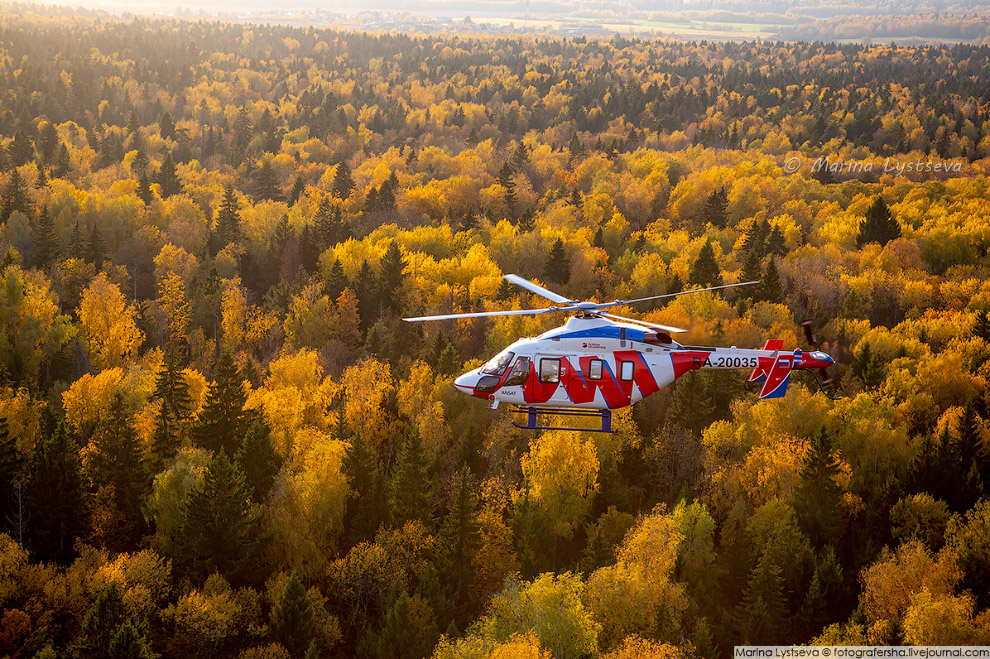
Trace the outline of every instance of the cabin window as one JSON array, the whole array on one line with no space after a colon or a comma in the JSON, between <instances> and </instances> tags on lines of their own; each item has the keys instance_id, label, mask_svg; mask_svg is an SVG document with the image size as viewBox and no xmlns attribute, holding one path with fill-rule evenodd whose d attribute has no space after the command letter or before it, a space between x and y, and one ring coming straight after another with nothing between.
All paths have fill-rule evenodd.
<instances>
[{"instance_id":1,"label":"cabin window","mask_svg":"<svg viewBox=\"0 0 990 659\"><path fill-rule=\"evenodd\" d=\"M523 385L526 381L529 375L530 358L521 355L517 360L508 378L505 383L505 386L516 386Z\"/></svg>"},{"instance_id":2,"label":"cabin window","mask_svg":"<svg viewBox=\"0 0 990 659\"><path fill-rule=\"evenodd\" d=\"M543 383L558 383L560 376L560 359L541 359L540 366L540 381Z\"/></svg>"},{"instance_id":3,"label":"cabin window","mask_svg":"<svg viewBox=\"0 0 990 659\"><path fill-rule=\"evenodd\" d=\"M620 364L620 379L624 381L633 381L634 365L632 361L621 361Z\"/></svg>"},{"instance_id":4,"label":"cabin window","mask_svg":"<svg viewBox=\"0 0 990 659\"><path fill-rule=\"evenodd\" d=\"M601 380L603 373L603 364L602 360L596 359L592 359L589 364L589 379L594 380Z\"/></svg>"}]
</instances>

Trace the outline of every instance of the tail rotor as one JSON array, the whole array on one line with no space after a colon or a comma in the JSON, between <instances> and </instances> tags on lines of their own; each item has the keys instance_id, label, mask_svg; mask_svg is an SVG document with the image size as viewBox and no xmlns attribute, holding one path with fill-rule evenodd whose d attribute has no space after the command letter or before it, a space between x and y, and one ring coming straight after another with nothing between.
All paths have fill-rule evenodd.
<instances>
[{"instance_id":1,"label":"tail rotor","mask_svg":"<svg viewBox=\"0 0 990 659\"><path fill-rule=\"evenodd\" d=\"M812 351L818 350L818 344L812 319L808 318L800 322L804 331L806 342ZM818 371L817 379L822 387L832 384L833 380L832 376L828 368L822 367Z\"/></svg>"}]
</instances>

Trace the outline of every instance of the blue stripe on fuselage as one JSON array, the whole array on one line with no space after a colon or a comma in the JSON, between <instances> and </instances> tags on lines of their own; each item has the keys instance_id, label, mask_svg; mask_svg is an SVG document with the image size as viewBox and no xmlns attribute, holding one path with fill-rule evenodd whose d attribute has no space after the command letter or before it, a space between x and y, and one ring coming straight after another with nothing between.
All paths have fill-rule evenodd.
<instances>
[{"instance_id":1,"label":"blue stripe on fuselage","mask_svg":"<svg viewBox=\"0 0 990 659\"><path fill-rule=\"evenodd\" d=\"M601 327L562 333L556 336L562 339L591 339L595 338L606 339L620 339L620 333L622 329L625 329L625 338L629 341L644 342L644 331L626 328L614 327Z\"/></svg>"}]
</instances>

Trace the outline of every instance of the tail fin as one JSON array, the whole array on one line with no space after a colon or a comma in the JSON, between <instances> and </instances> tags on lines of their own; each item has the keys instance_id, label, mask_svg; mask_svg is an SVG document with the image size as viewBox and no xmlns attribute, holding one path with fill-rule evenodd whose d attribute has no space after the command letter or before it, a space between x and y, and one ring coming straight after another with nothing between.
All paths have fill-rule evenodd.
<instances>
[{"instance_id":1,"label":"tail fin","mask_svg":"<svg viewBox=\"0 0 990 659\"><path fill-rule=\"evenodd\" d=\"M765 383L759 395L759 399L784 397L793 366L801 359L802 351L797 350L793 353L776 353L772 367L767 374Z\"/></svg>"},{"instance_id":2,"label":"tail fin","mask_svg":"<svg viewBox=\"0 0 990 659\"><path fill-rule=\"evenodd\" d=\"M772 367L772 362L761 357L760 365L755 368L749 378L748 382L761 382L767 379L768 372ZM783 341L779 339L768 339L762 349L778 351L782 349L783 345ZM766 364L762 363L766 360ZM776 361L775 356L773 359Z\"/></svg>"}]
</instances>

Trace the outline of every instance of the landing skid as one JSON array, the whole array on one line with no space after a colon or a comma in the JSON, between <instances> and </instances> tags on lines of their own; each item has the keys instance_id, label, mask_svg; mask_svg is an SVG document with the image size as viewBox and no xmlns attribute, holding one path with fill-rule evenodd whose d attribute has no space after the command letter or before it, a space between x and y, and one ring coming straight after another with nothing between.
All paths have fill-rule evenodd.
<instances>
[{"instance_id":1,"label":"landing skid","mask_svg":"<svg viewBox=\"0 0 990 659\"><path fill-rule=\"evenodd\" d=\"M587 410L568 408L528 407L516 406L511 410L512 414L526 414L526 424L524 425L512 421L512 425L518 428L530 430L557 430L591 432L613 432L611 425L612 414L610 409L598 410ZM580 428L556 426L544 426L538 424L538 418L540 414L550 416L566 416L589 417L601 419L601 428Z\"/></svg>"}]
</instances>

